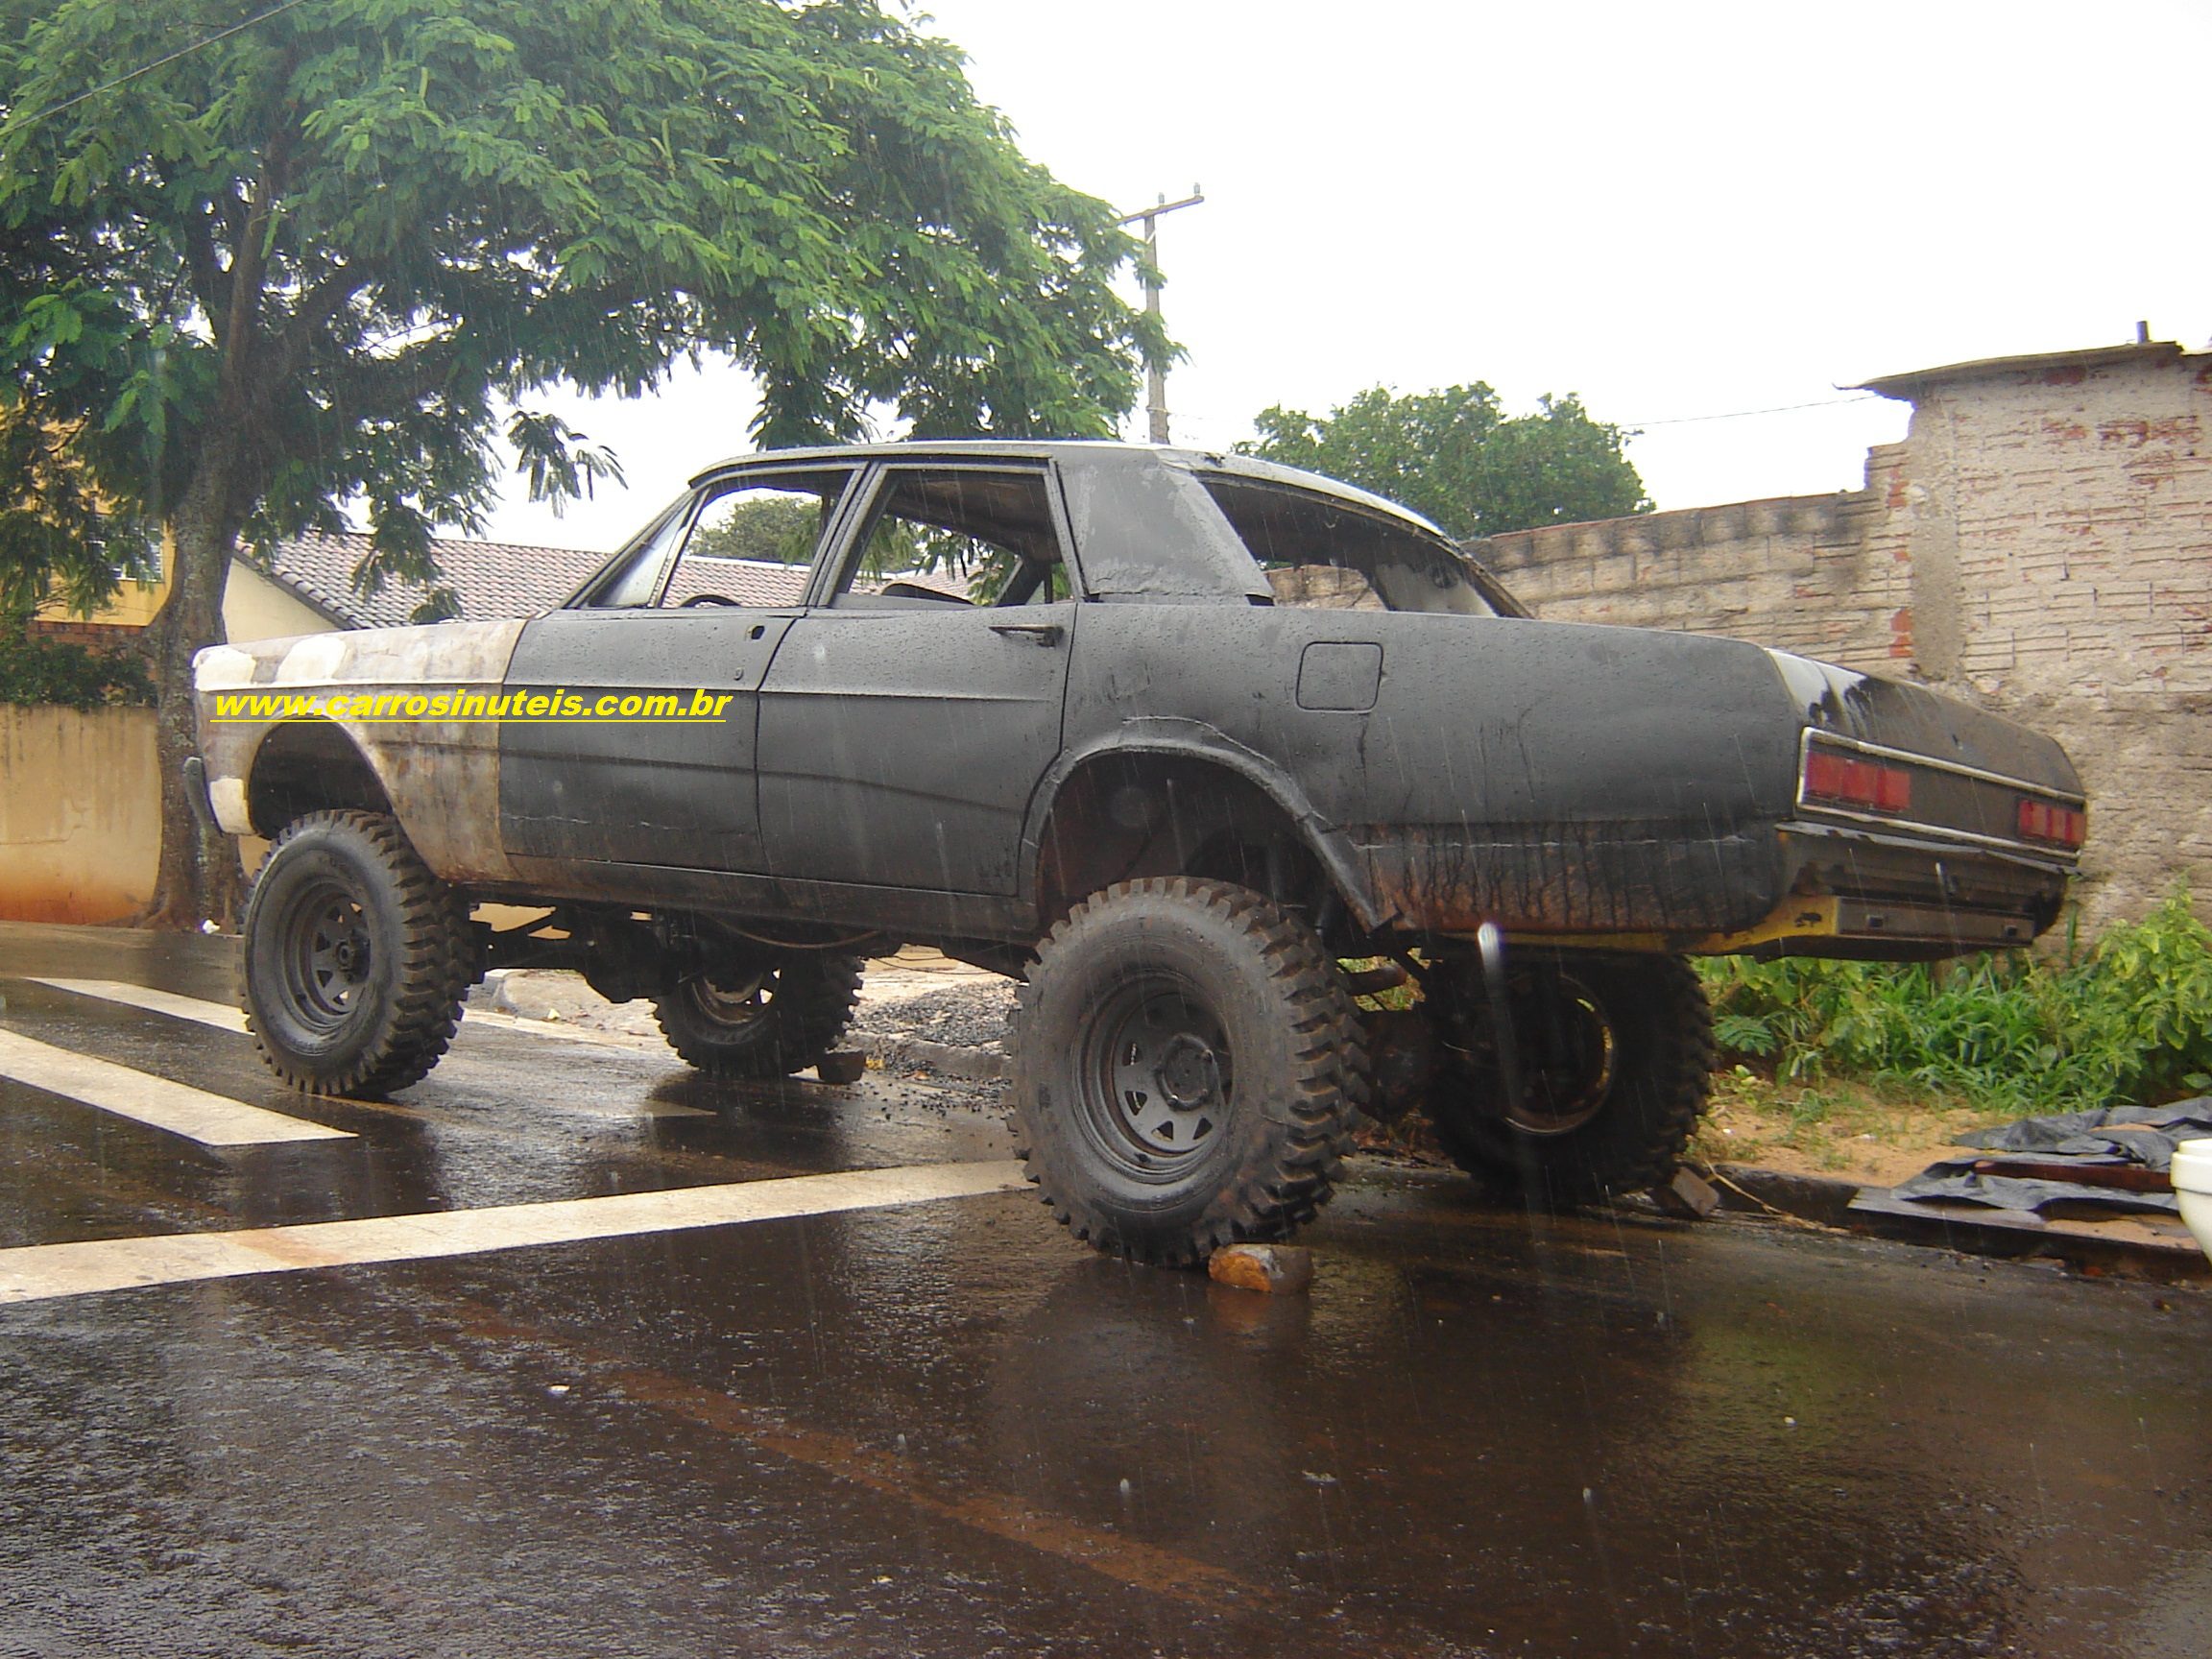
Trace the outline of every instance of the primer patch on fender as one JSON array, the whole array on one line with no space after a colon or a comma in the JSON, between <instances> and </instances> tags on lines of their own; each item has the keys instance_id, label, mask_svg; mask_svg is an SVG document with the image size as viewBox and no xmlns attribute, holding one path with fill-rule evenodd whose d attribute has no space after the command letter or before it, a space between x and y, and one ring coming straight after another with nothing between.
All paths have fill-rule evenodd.
<instances>
[{"instance_id":1,"label":"primer patch on fender","mask_svg":"<svg viewBox=\"0 0 2212 1659\"><path fill-rule=\"evenodd\" d=\"M312 685L328 683L338 678L338 671L349 652L349 642L343 634L332 633L304 637L285 654L273 683L280 685Z\"/></svg>"},{"instance_id":2,"label":"primer patch on fender","mask_svg":"<svg viewBox=\"0 0 2212 1659\"><path fill-rule=\"evenodd\" d=\"M195 658L195 688L201 690L226 688L252 685L256 659L250 653L225 645L216 645L202 650Z\"/></svg>"}]
</instances>

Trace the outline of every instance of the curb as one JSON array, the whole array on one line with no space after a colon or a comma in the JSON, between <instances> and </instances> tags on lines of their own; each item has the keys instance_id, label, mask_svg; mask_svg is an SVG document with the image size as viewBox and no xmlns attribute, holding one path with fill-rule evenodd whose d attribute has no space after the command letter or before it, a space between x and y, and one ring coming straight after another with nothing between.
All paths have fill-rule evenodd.
<instances>
[{"instance_id":1,"label":"curb","mask_svg":"<svg viewBox=\"0 0 2212 1659\"><path fill-rule=\"evenodd\" d=\"M1724 1163L1709 1166L1723 1212L1760 1214L1769 1209L1826 1226L1850 1228L1849 1211L1862 1190L1859 1184L1833 1178L1797 1174L1750 1166Z\"/></svg>"},{"instance_id":2,"label":"curb","mask_svg":"<svg viewBox=\"0 0 2212 1659\"><path fill-rule=\"evenodd\" d=\"M1003 1081L1006 1074L1006 1058L1000 1050L991 1047L950 1045L918 1038L895 1037L871 1044L869 1051L885 1070L929 1070L941 1074L974 1081Z\"/></svg>"},{"instance_id":3,"label":"curb","mask_svg":"<svg viewBox=\"0 0 2212 1659\"><path fill-rule=\"evenodd\" d=\"M2212 1280L2212 1263L2176 1221L2170 1229L2136 1216L2102 1221L2049 1219L2031 1214L1966 1205L1926 1205L1896 1199L1888 1189L1724 1163L1711 1167L1724 1211L1756 1214L1766 1210L1864 1236L1989 1257L2056 1259L2084 1271L2168 1282Z\"/></svg>"}]
</instances>

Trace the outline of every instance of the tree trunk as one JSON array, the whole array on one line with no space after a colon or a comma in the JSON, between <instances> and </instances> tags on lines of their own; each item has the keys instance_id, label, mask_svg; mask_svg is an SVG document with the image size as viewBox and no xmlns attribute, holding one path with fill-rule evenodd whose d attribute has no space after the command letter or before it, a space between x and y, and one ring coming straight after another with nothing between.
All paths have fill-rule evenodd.
<instances>
[{"instance_id":1,"label":"tree trunk","mask_svg":"<svg viewBox=\"0 0 2212 1659\"><path fill-rule=\"evenodd\" d=\"M221 606L239 526L234 485L238 461L234 444L210 438L183 499L168 525L174 564L170 592L151 630L156 690L156 754L161 794L161 844L156 893L143 925L175 930L197 929L208 920L227 929L235 926L243 887L236 845L230 837L202 828L191 809L183 778L183 762L198 752L192 657L197 651L225 637Z\"/></svg>"}]
</instances>

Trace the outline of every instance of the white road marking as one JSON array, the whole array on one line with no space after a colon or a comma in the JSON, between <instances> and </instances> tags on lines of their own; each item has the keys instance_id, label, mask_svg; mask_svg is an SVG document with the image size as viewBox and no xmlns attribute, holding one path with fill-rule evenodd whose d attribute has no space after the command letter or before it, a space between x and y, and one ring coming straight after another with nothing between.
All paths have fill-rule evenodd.
<instances>
[{"instance_id":1,"label":"white road marking","mask_svg":"<svg viewBox=\"0 0 2212 1659\"><path fill-rule=\"evenodd\" d=\"M916 1204L1019 1190L1025 1186L1022 1166L1013 1160L893 1167L541 1203L249 1230L59 1243L0 1250L0 1305L80 1296L111 1290L291 1271L434 1259L517 1248Z\"/></svg>"},{"instance_id":2,"label":"white road marking","mask_svg":"<svg viewBox=\"0 0 2212 1659\"><path fill-rule=\"evenodd\" d=\"M0 1075L213 1146L234 1146L354 1138L352 1132L330 1128L226 1097L0 1029Z\"/></svg>"},{"instance_id":3,"label":"white road marking","mask_svg":"<svg viewBox=\"0 0 2212 1659\"><path fill-rule=\"evenodd\" d=\"M112 980L29 976L35 983L187 1020L228 1032L247 1033L246 1016L237 1008L195 998ZM632 1053L653 1053L653 1046L595 1033L552 1030L540 1022L484 1010L469 1009L463 1023L523 1031L559 1041L619 1048ZM603 1109L567 1102L555 1103L558 1109L592 1118L712 1118L715 1112L670 1102L648 1100L633 1103L608 1103Z\"/></svg>"},{"instance_id":4,"label":"white road marking","mask_svg":"<svg viewBox=\"0 0 2212 1659\"><path fill-rule=\"evenodd\" d=\"M114 980L34 977L32 982L196 1022L218 1029L243 1034L248 1029L244 1014L237 1007Z\"/></svg>"}]
</instances>

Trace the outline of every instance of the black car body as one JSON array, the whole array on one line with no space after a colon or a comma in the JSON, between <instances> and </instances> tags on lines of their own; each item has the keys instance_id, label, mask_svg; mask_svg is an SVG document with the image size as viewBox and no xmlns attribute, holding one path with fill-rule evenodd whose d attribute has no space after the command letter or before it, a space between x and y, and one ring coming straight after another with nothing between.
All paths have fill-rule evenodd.
<instances>
[{"instance_id":1,"label":"black car body","mask_svg":"<svg viewBox=\"0 0 2212 1659\"><path fill-rule=\"evenodd\" d=\"M1244 458L1118 445L998 442L893 445L765 454L711 469L561 609L533 620L367 632L214 649L201 658L203 736L214 812L228 831L276 836L305 814L348 811L385 819L454 899L552 905L555 924L475 951L477 960L572 960L613 995L769 975L795 951L867 953L916 941L1021 974L1088 898L1150 882L1206 883L1258 896L1310 935L1328 959L1395 959L1436 1007L1470 1004L1478 939L1544 967L1544 998L1584 1007L1648 994L1592 988L1638 960L1723 950L1921 958L2030 941L2057 917L2086 823L2079 779L2056 743L1958 700L1725 638L1536 620L1433 526L1361 491ZM315 1086L391 1084L436 1053L320 1068L295 1057L278 1068ZM1461 1013L1414 1070L1503 1065ZM760 545L806 569L768 604L748 591ZM1622 1034L1557 1039L1611 1077ZM825 991L803 1047L838 1021ZM1134 1166L1179 1149L1154 1137Z\"/></svg>"}]
</instances>

